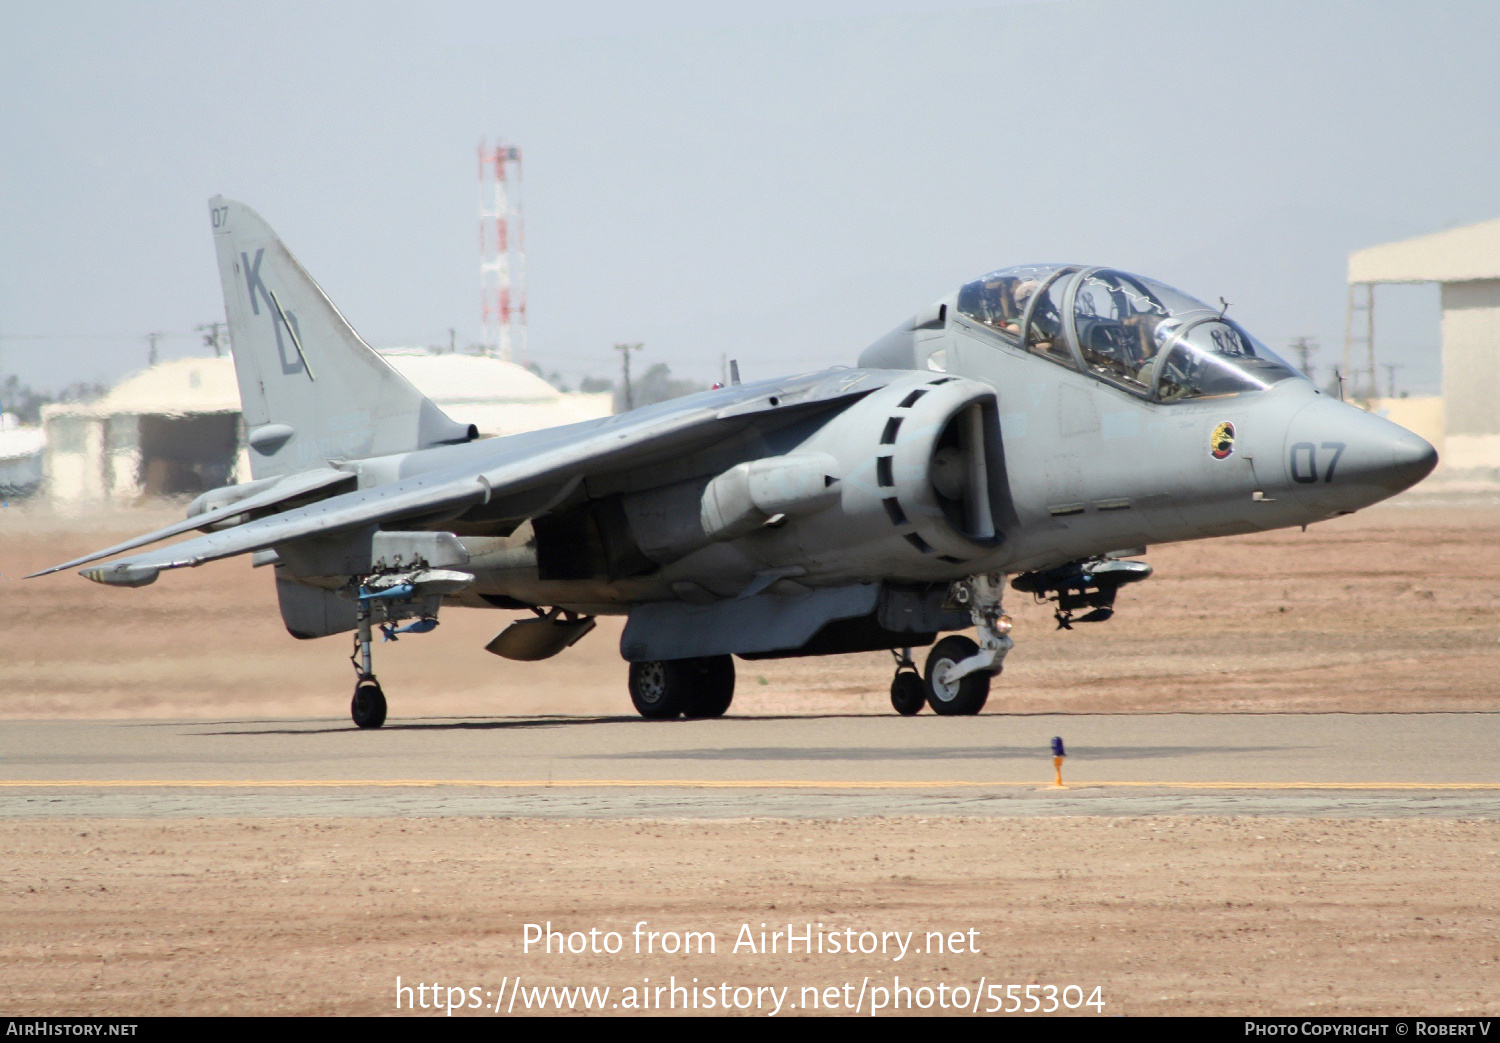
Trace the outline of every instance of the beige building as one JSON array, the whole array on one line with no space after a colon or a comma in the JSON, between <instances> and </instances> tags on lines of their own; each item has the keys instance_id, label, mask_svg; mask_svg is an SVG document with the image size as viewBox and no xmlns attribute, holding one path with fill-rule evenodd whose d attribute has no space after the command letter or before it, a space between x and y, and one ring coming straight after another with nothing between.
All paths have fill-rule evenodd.
<instances>
[{"instance_id":1,"label":"beige building","mask_svg":"<svg viewBox=\"0 0 1500 1043\"><path fill-rule=\"evenodd\" d=\"M0 504L8 502L10 498L27 496L41 484L45 446L45 435L41 428L21 425L13 414L0 413Z\"/></svg>"},{"instance_id":2,"label":"beige building","mask_svg":"<svg viewBox=\"0 0 1500 1043\"><path fill-rule=\"evenodd\" d=\"M1351 286L1363 284L1440 282L1443 392L1442 399L1376 400L1371 407L1427 438L1439 449L1446 471L1500 470L1500 219L1355 251L1349 255L1348 279Z\"/></svg>"},{"instance_id":3,"label":"beige building","mask_svg":"<svg viewBox=\"0 0 1500 1043\"><path fill-rule=\"evenodd\" d=\"M250 478L236 379L231 357L175 359L128 377L102 399L89 403L44 406L46 495L59 503L130 502L145 496L190 495ZM476 425L485 438L605 417L611 413L611 395L563 393L521 366L488 357L433 353L425 349L392 349L381 352L393 366L456 421Z\"/></svg>"}]
</instances>

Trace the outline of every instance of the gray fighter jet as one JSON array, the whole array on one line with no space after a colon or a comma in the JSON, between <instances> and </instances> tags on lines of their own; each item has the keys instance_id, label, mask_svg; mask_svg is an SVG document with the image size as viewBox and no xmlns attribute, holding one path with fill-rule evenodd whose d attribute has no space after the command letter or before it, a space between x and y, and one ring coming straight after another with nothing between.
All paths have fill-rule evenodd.
<instances>
[{"instance_id":1,"label":"gray fighter jet","mask_svg":"<svg viewBox=\"0 0 1500 1043\"><path fill-rule=\"evenodd\" d=\"M734 660L891 650L896 661L891 701L900 713L977 714L1013 643L1001 600L1005 585L1056 603L1058 625L1108 619L1120 585L1147 577L1146 545L1304 525L1368 506L1415 484L1436 466L1434 447L1407 430L1322 393L1225 313L1158 282L1109 268L1041 264L1000 270L961 287L866 349L855 367L735 385L585 423L488 440L446 416L366 345L259 216L242 204L216 197L210 207L254 480L199 496L184 522L45 571L73 568L197 529L202 535L81 570L95 582L137 588L163 572L242 554L273 568L283 623L297 639L355 633L353 719L362 728L382 725L387 703L372 669L371 637L431 631L444 604L535 613L498 633L487 650L519 661L553 657L589 633L598 614L627 615L621 643L634 707L648 718L722 716L734 695ZM909 651L930 644L923 676ZM979 641L939 634L975 626Z\"/></svg>"}]
</instances>

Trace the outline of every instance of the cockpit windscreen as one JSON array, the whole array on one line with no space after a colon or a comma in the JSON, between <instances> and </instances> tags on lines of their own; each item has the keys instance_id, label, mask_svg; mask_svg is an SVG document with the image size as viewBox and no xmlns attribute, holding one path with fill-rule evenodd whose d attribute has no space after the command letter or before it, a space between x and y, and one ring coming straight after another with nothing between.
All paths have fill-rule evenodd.
<instances>
[{"instance_id":1,"label":"cockpit windscreen","mask_svg":"<svg viewBox=\"0 0 1500 1043\"><path fill-rule=\"evenodd\" d=\"M996 271L960 289L957 311L1009 342L1144 397L1163 402L1260 390L1299 374L1220 311L1157 281L1110 269L1052 265L1032 265Z\"/></svg>"}]
</instances>

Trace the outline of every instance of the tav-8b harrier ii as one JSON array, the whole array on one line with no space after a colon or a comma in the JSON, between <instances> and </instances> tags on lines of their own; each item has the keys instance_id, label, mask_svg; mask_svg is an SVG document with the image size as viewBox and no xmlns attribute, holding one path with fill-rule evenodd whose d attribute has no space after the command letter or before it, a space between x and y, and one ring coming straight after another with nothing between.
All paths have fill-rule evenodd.
<instances>
[{"instance_id":1,"label":"tav-8b harrier ii","mask_svg":"<svg viewBox=\"0 0 1500 1043\"><path fill-rule=\"evenodd\" d=\"M628 615L621 642L635 708L649 718L721 716L732 703L735 656L752 659L892 649L897 664L891 699L899 712L978 713L1012 643L1001 602L1006 574L1014 588L1056 602L1059 625L1109 618L1118 588L1151 572L1137 557L1151 544L1303 525L1368 506L1418 482L1437 464L1433 446L1398 426L1324 394L1225 314L1161 283L1113 269L1069 264L1004 268L962 287L863 351L856 368L732 385L600 420L489 440L448 418L366 345L259 216L242 204L215 197L210 209L254 480L199 496L184 522L46 571L71 568L197 529L201 536L81 570L97 582L137 588L163 572L240 554L273 566L282 619L296 638L355 632L353 720L363 728L383 724L387 705L372 668L371 637L431 631L444 604L535 612L503 630L486 648L509 659L546 659L584 637L600 614ZM918 676L909 649L935 644ZM937 637L973 625L979 638Z\"/></svg>"}]
</instances>

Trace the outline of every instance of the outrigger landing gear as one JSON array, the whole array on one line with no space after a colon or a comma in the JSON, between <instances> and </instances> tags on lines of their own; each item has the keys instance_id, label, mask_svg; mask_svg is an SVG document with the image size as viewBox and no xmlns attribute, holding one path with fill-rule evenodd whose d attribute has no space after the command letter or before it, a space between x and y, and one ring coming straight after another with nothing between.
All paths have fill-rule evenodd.
<instances>
[{"instance_id":1,"label":"outrigger landing gear","mask_svg":"<svg viewBox=\"0 0 1500 1043\"><path fill-rule=\"evenodd\" d=\"M982 574L959 581L953 585L951 596L954 601L968 608L980 639L979 644L964 636L950 635L937 643L927 657L925 684L927 701L935 713L942 715L971 715L979 713L987 700L990 680L1002 671L1004 658L1012 647L1011 620L1001 610L1004 576L1000 574Z\"/></svg>"},{"instance_id":2,"label":"outrigger landing gear","mask_svg":"<svg viewBox=\"0 0 1500 1043\"><path fill-rule=\"evenodd\" d=\"M350 577L348 584L337 593L356 602L356 628L354 649L350 658L356 674L356 686L351 705L351 717L358 728L381 728L387 717L387 702L373 671L371 645L377 623L384 641L397 641L401 635L430 633L438 624L438 614L444 597L464 589L474 582L475 576L446 566L467 564L469 554L455 534L442 532L389 532L376 532L371 539L371 572Z\"/></svg>"},{"instance_id":3,"label":"outrigger landing gear","mask_svg":"<svg viewBox=\"0 0 1500 1043\"><path fill-rule=\"evenodd\" d=\"M367 599L363 598L358 602L355 647L351 659L356 671L357 681L351 704L351 715L354 722L359 728L380 728L386 720L387 704L382 690L373 673L371 645L372 636L371 615L372 611Z\"/></svg>"}]
</instances>

